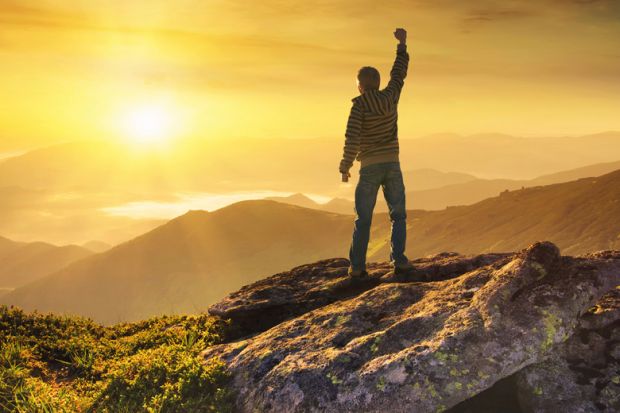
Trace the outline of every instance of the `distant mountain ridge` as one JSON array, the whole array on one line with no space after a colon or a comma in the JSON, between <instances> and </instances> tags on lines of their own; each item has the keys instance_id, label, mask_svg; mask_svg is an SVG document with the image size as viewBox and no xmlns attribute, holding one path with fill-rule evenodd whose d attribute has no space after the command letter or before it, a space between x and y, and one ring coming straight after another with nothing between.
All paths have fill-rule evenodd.
<instances>
[{"instance_id":1,"label":"distant mountain ridge","mask_svg":"<svg viewBox=\"0 0 620 413\"><path fill-rule=\"evenodd\" d=\"M455 172L444 172L428 168L403 171L403 178L408 188L412 188L422 190L440 187L453 184L459 184L477 180L478 178L473 175ZM344 214L350 214L354 213L353 205L352 201L342 198L333 198L325 203L320 203L315 201L306 195L298 192L289 196L269 197L266 199L314 209ZM376 211L387 211L387 208L380 195L377 205Z\"/></svg>"},{"instance_id":2,"label":"distant mountain ridge","mask_svg":"<svg viewBox=\"0 0 620 413\"><path fill-rule=\"evenodd\" d=\"M113 246L109 244L101 241L93 240L83 244L82 247L97 253L105 251L111 248Z\"/></svg>"},{"instance_id":3,"label":"distant mountain ridge","mask_svg":"<svg viewBox=\"0 0 620 413\"><path fill-rule=\"evenodd\" d=\"M592 165L542 176L529 180L489 179L480 179L470 175L464 175L472 178L460 182L423 190L410 190L409 183L417 181L416 173L418 170L411 171L407 174L403 172L407 193L407 207L411 209L440 210L450 206L469 205L487 198L496 196L503 191L566 182L577 179L599 176L620 169L620 161ZM327 211L348 214L354 214L354 204L352 200L336 198L324 204L317 203L302 194L298 193L287 197L275 197L269 198L277 201ZM375 211L384 213L387 209L381 190L379 191Z\"/></svg>"},{"instance_id":4,"label":"distant mountain ridge","mask_svg":"<svg viewBox=\"0 0 620 413\"><path fill-rule=\"evenodd\" d=\"M73 262L91 255L92 251L82 247L73 245L57 246L42 242L16 242L0 236L0 287L7 288L15 288L29 283L54 272Z\"/></svg>"},{"instance_id":5,"label":"distant mountain ridge","mask_svg":"<svg viewBox=\"0 0 620 413\"><path fill-rule=\"evenodd\" d=\"M617 161L620 150L620 131L610 131L596 134L568 137L519 137L496 133L477 134L465 136L453 134L437 134L414 139L405 139L401 141L405 155L402 159L408 164L421 168L435 168L441 170L454 170L473 174L480 177L500 177L506 179L529 179L563 170L572 169L591 164Z\"/></svg>"},{"instance_id":6,"label":"distant mountain ridge","mask_svg":"<svg viewBox=\"0 0 620 413\"><path fill-rule=\"evenodd\" d=\"M443 209L449 206L469 205L487 198L496 196L503 191L567 182L573 180L589 177L594 177L615 171L620 169L620 161L596 164L542 176L529 180L489 179L477 179L462 183L420 191L409 191L407 195L412 208L416 209L435 210Z\"/></svg>"}]
</instances>

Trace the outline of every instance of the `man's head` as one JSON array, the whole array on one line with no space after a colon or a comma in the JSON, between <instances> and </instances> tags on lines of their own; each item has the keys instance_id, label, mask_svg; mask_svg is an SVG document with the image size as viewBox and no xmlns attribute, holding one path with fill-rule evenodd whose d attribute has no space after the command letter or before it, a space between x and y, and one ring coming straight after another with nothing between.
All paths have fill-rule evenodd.
<instances>
[{"instance_id":1,"label":"man's head","mask_svg":"<svg viewBox=\"0 0 620 413\"><path fill-rule=\"evenodd\" d=\"M379 89L380 83L380 73L375 67L365 66L359 69L357 77L358 88L361 94L368 90L375 89Z\"/></svg>"}]
</instances>

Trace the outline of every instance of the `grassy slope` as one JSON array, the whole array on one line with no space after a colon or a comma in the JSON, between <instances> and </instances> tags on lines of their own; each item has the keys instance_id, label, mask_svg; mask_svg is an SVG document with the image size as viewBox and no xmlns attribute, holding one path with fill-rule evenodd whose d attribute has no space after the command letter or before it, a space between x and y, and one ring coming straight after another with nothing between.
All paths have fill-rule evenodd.
<instances>
[{"instance_id":1,"label":"grassy slope","mask_svg":"<svg viewBox=\"0 0 620 413\"><path fill-rule=\"evenodd\" d=\"M223 365L218 360L204 364L197 354L206 347L220 341L225 329L224 324L215 318L205 315L185 317L163 317L132 324L121 324L106 328L87 319L38 314L27 314L17 309L0 306L0 411L15 412L75 412L86 411L109 412L187 412L230 412L231 396L226 389L227 378Z\"/></svg>"}]
</instances>

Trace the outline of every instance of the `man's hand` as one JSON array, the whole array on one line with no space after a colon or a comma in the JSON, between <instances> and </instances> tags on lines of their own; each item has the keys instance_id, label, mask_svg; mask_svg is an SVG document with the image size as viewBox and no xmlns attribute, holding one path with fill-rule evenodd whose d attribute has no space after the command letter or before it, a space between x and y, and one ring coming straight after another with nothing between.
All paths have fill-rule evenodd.
<instances>
[{"instance_id":1,"label":"man's hand","mask_svg":"<svg viewBox=\"0 0 620 413\"><path fill-rule=\"evenodd\" d=\"M348 182L349 177L351 177L351 174L348 172L344 173L341 173L342 177L342 182Z\"/></svg>"},{"instance_id":2,"label":"man's hand","mask_svg":"<svg viewBox=\"0 0 620 413\"><path fill-rule=\"evenodd\" d=\"M397 28L394 32L394 35L397 40L402 44L406 44L407 33L405 29L401 28Z\"/></svg>"}]
</instances>

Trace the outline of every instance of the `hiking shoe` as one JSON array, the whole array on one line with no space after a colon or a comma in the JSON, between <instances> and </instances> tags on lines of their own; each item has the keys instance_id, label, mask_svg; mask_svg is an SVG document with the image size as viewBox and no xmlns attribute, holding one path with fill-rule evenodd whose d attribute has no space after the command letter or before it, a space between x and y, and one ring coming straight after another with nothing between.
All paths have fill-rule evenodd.
<instances>
[{"instance_id":1,"label":"hiking shoe","mask_svg":"<svg viewBox=\"0 0 620 413\"><path fill-rule=\"evenodd\" d=\"M400 274L409 272L415 268L411 263L412 262L407 261L406 263L396 264L393 265L395 275L396 274Z\"/></svg>"},{"instance_id":2,"label":"hiking shoe","mask_svg":"<svg viewBox=\"0 0 620 413\"><path fill-rule=\"evenodd\" d=\"M349 266L348 272L347 272L350 277L356 279L358 279L363 278L368 276L368 274L366 270L355 270L350 267Z\"/></svg>"}]
</instances>

